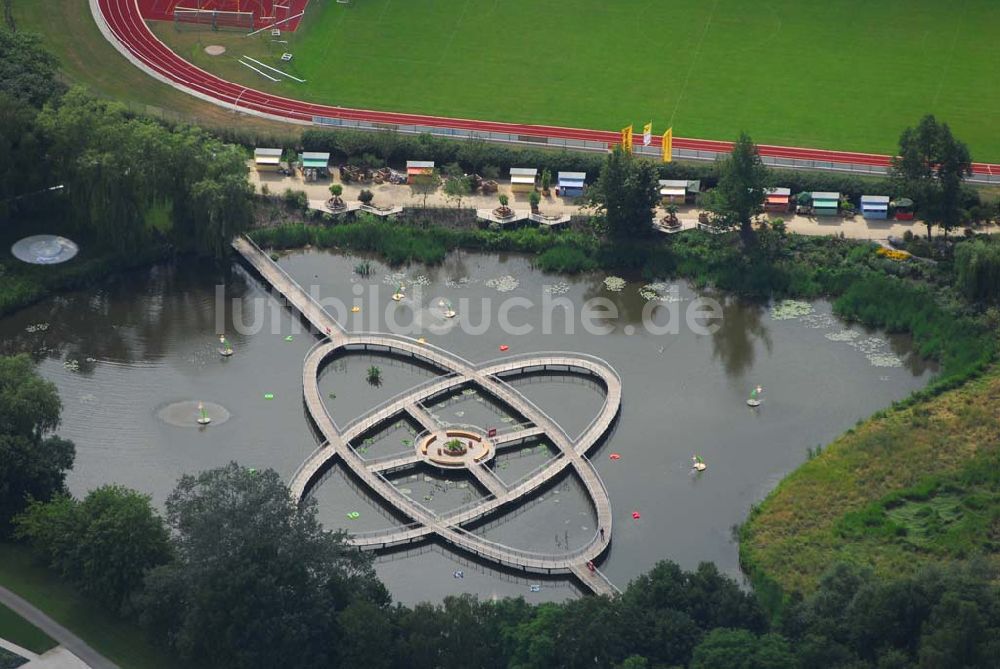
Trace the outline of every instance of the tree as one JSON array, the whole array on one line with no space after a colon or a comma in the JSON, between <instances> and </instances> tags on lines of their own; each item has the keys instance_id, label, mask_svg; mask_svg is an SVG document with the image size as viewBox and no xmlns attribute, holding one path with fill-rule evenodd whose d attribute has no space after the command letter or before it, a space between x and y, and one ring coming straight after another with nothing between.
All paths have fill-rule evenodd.
<instances>
[{"instance_id":1,"label":"tree","mask_svg":"<svg viewBox=\"0 0 1000 669\"><path fill-rule=\"evenodd\" d=\"M966 667L995 666L996 655L991 662L983 651L988 640L996 638L997 628L990 629L977 603L963 599L960 593L947 591L931 612L926 622L919 649L920 666L962 669Z\"/></svg>"},{"instance_id":2,"label":"tree","mask_svg":"<svg viewBox=\"0 0 1000 669\"><path fill-rule=\"evenodd\" d=\"M753 657L756 647L756 638L750 631L739 629L717 628L708 633L694 651L690 665L690 669L753 669Z\"/></svg>"},{"instance_id":3,"label":"tree","mask_svg":"<svg viewBox=\"0 0 1000 669\"><path fill-rule=\"evenodd\" d=\"M245 155L241 148L218 141L200 129L184 127L171 130L152 120L132 117L122 105L94 99L82 89L73 89L63 97L58 106L48 106L38 115L38 124L51 148L53 178L65 185L65 194L72 202L70 220L122 254L137 251L156 235L168 235L179 248L217 257L228 252L230 239L246 230L252 221L252 188L248 182ZM168 226L157 225L163 219Z\"/></svg>"},{"instance_id":4,"label":"tree","mask_svg":"<svg viewBox=\"0 0 1000 669\"><path fill-rule=\"evenodd\" d=\"M744 246L751 244L754 236L752 225L753 217L762 212L767 190L768 171L761 160L756 146L747 133L743 132L734 144L732 151L719 165L719 180L707 207L715 214L722 225L739 229Z\"/></svg>"},{"instance_id":5,"label":"tree","mask_svg":"<svg viewBox=\"0 0 1000 669\"><path fill-rule=\"evenodd\" d=\"M166 641L181 659L215 667L337 667L340 646L348 644L337 616L354 602L365 601L387 608L389 595L375 578L370 557L345 543L346 534L326 532L318 522L316 503L310 499L298 504L274 470L251 470L232 464L181 479L166 503L167 522L173 533L174 561L150 571L138 603L142 626Z\"/></svg>"},{"instance_id":6,"label":"tree","mask_svg":"<svg viewBox=\"0 0 1000 669\"><path fill-rule=\"evenodd\" d=\"M446 197L456 201L456 208L460 208L462 199L471 193L471 187L468 177L462 175L457 176L452 176L447 179L444 184L444 190Z\"/></svg>"},{"instance_id":7,"label":"tree","mask_svg":"<svg viewBox=\"0 0 1000 669\"><path fill-rule=\"evenodd\" d=\"M130 596L139 590L146 572L169 561L170 551L167 532L162 520L152 507L148 496L120 486L111 485L92 490L81 503L67 496L60 496L49 502L32 502L26 511L17 518L17 536L30 542L35 553L50 567L75 584L80 591L116 613L126 610Z\"/></svg>"},{"instance_id":8,"label":"tree","mask_svg":"<svg viewBox=\"0 0 1000 669\"><path fill-rule=\"evenodd\" d=\"M44 202L41 196L45 188L54 184L48 177L47 151L44 140L37 126L37 111L26 102L0 89L0 222L4 222L11 213Z\"/></svg>"},{"instance_id":9,"label":"tree","mask_svg":"<svg viewBox=\"0 0 1000 669\"><path fill-rule=\"evenodd\" d=\"M374 195L372 191L367 189L363 189L359 192L358 199L362 204L366 205L370 205L374 198Z\"/></svg>"},{"instance_id":10,"label":"tree","mask_svg":"<svg viewBox=\"0 0 1000 669\"><path fill-rule=\"evenodd\" d=\"M44 48L38 36L21 32L14 32L0 25L0 92L24 101L37 108L61 93L66 88L57 79L58 63L55 57Z\"/></svg>"},{"instance_id":11,"label":"tree","mask_svg":"<svg viewBox=\"0 0 1000 669\"><path fill-rule=\"evenodd\" d=\"M75 452L72 442L47 434L58 426L62 407L55 385L39 377L27 354L13 357L0 357L0 464L0 537L9 533L11 518L26 507L28 498L46 501L64 490L66 472L72 468Z\"/></svg>"},{"instance_id":12,"label":"tree","mask_svg":"<svg viewBox=\"0 0 1000 669\"><path fill-rule=\"evenodd\" d=\"M410 187L414 197L422 196L422 206L426 208L427 202L427 197L441 186L441 178L439 172L433 168L429 174L416 176L411 180Z\"/></svg>"},{"instance_id":13,"label":"tree","mask_svg":"<svg viewBox=\"0 0 1000 669\"><path fill-rule=\"evenodd\" d=\"M744 629L716 628L707 634L695 650L690 665L690 669L784 669L797 666L796 659L787 640L776 634L768 634L758 637Z\"/></svg>"},{"instance_id":14,"label":"tree","mask_svg":"<svg viewBox=\"0 0 1000 669\"><path fill-rule=\"evenodd\" d=\"M606 219L608 231L612 236L623 239L651 235L653 214L658 198L656 169L650 161L635 158L617 146L608 156L597 181L589 191L590 204Z\"/></svg>"},{"instance_id":15,"label":"tree","mask_svg":"<svg viewBox=\"0 0 1000 669\"><path fill-rule=\"evenodd\" d=\"M899 143L899 153L892 161L891 176L897 183L902 193L915 200L926 225L929 240L934 225L941 227L945 234L962 223L962 180L971 174L971 156L967 146L953 136L947 123L939 123L933 115L926 115L915 128L906 128L901 135Z\"/></svg>"}]
</instances>

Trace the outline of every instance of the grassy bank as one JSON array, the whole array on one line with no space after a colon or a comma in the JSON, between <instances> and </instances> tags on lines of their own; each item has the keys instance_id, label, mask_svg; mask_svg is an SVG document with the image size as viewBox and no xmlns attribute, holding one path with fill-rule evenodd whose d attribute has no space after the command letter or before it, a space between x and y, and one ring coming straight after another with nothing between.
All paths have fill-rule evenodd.
<instances>
[{"instance_id":1,"label":"grassy bank","mask_svg":"<svg viewBox=\"0 0 1000 669\"><path fill-rule=\"evenodd\" d=\"M48 571L33 562L27 548L9 543L0 543L0 583L29 601L79 636L101 654L122 666L131 669L167 669L178 666L178 662L150 644L138 627L130 622L110 617L97 605L81 596L70 586L60 581Z\"/></svg>"},{"instance_id":2,"label":"grassy bank","mask_svg":"<svg viewBox=\"0 0 1000 669\"><path fill-rule=\"evenodd\" d=\"M43 653L57 645L51 638L5 606L0 605L0 637L38 654Z\"/></svg>"},{"instance_id":3,"label":"grassy bank","mask_svg":"<svg viewBox=\"0 0 1000 669\"><path fill-rule=\"evenodd\" d=\"M759 507L755 508L741 532L741 560L763 591L776 595L775 585L785 593L813 591L823 570L836 561L871 565L881 577L912 573L927 564L981 558L1000 568L1000 420L994 404L1000 392L1000 369L995 368L958 388L904 406L886 410L837 439L817 456L786 477Z\"/></svg>"},{"instance_id":4,"label":"grassy bank","mask_svg":"<svg viewBox=\"0 0 1000 669\"><path fill-rule=\"evenodd\" d=\"M122 102L138 113L145 113L171 120L196 123L210 129L229 129L237 122L248 134L293 138L301 131L297 126L245 116L240 116L176 90L141 71L125 58L106 40L94 22L88 0L12 0L12 12L17 30L40 34L47 48L59 58L62 74L68 82L86 85L93 94Z\"/></svg>"}]
</instances>

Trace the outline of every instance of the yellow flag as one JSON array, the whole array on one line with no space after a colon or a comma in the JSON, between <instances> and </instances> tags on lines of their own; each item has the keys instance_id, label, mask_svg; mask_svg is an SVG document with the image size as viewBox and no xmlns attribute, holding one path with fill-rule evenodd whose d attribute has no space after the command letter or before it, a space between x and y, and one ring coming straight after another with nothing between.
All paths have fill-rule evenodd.
<instances>
[{"instance_id":1,"label":"yellow flag","mask_svg":"<svg viewBox=\"0 0 1000 669\"><path fill-rule=\"evenodd\" d=\"M653 125L651 121L650 123L645 124L643 128L643 146L646 147L650 146L652 139L652 129Z\"/></svg>"},{"instance_id":2,"label":"yellow flag","mask_svg":"<svg viewBox=\"0 0 1000 669\"><path fill-rule=\"evenodd\" d=\"M663 162L668 163L672 161L672 127L663 133L662 148L662 158Z\"/></svg>"},{"instance_id":3,"label":"yellow flag","mask_svg":"<svg viewBox=\"0 0 1000 669\"><path fill-rule=\"evenodd\" d=\"M633 149L633 127L631 124L621 130L621 141L624 152L631 154Z\"/></svg>"}]
</instances>

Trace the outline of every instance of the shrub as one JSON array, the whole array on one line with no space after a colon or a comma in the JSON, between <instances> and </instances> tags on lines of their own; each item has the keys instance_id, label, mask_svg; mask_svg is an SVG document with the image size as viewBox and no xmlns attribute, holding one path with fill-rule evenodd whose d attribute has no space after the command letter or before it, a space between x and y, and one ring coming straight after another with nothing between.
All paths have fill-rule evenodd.
<instances>
[{"instance_id":1,"label":"shrub","mask_svg":"<svg viewBox=\"0 0 1000 669\"><path fill-rule=\"evenodd\" d=\"M596 262L578 247L567 245L558 245L542 253L536 260L536 265L544 271L567 273L576 273L596 268Z\"/></svg>"},{"instance_id":2,"label":"shrub","mask_svg":"<svg viewBox=\"0 0 1000 669\"><path fill-rule=\"evenodd\" d=\"M285 206L292 210L304 211L308 209L308 197L306 193L302 191L295 191L289 188L285 190L282 198Z\"/></svg>"},{"instance_id":3,"label":"shrub","mask_svg":"<svg viewBox=\"0 0 1000 669\"><path fill-rule=\"evenodd\" d=\"M959 243L954 250L955 264L956 286L968 298L972 300L995 302L1000 298L1000 244L993 238L986 239L978 238Z\"/></svg>"},{"instance_id":4,"label":"shrub","mask_svg":"<svg viewBox=\"0 0 1000 669\"><path fill-rule=\"evenodd\" d=\"M360 191L358 197L359 201L366 205L370 205L374 198L374 193L370 190L364 189Z\"/></svg>"}]
</instances>

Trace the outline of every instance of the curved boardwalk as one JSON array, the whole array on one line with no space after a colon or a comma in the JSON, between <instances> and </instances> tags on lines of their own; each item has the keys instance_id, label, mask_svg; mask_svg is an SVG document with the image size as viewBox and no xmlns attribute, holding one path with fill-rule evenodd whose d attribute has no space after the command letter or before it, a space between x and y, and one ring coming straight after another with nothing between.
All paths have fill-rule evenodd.
<instances>
[{"instance_id":1,"label":"curved boardwalk","mask_svg":"<svg viewBox=\"0 0 1000 669\"><path fill-rule=\"evenodd\" d=\"M591 565L608 549L614 525L607 490L586 454L607 432L619 414L622 381L612 367L598 358L568 353L546 353L508 357L478 366L445 350L409 338L379 333L347 333L304 289L246 237L232 243L245 260L317 330L326 336L307 353L303 368L303 394L308 413L326 441L310 455L293 476L289 487L296 498L301 499L323 470L337 457L372 491L412 521L405 526L351 536L350 542L360 547L383 547L416 541L433 534L461 549L506 566L545 573L570 572L595 593L614 595L618 589ZM498 444L543 435L558 449L558 456L513 484L506 485L489 469L479 463L467 469L490 492L489 497L440 515L405 495L383 476L383 472L417 462L414 455L400 454L378 461L364 460L350 444L364 433L401 415L411 414L428 432L441 429L422 407L422 401L464 385L474 385L497 399L531 422L498 435ZM537 553L499 544L472 533L462 527L525 499L568 468L580 479L595 507L598 530L582 547L562 554ZM404 393L373 409L369 414L340 428L330 415L318 387L319 373L325 362L341 350L360 347L409 356L442 370L442 375ZM581 436L573 439L542 410L499 377L506 374L550 368L582 371L599 379L606 389L605 403Z\"/></svg>"}]
</instances>

